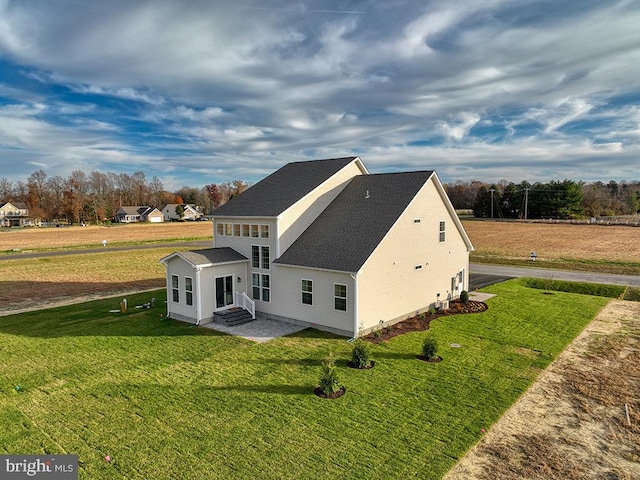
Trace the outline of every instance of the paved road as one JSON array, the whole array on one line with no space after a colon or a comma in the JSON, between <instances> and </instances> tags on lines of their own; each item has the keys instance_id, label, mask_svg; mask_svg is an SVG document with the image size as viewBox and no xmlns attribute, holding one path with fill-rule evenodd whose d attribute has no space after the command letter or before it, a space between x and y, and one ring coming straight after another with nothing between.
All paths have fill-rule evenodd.
<instances>
[{"instance_id":1,"label":"paved road","mask_svg":"<svg viewBox=\"0 0 640 480\"><path fill-rule=\"evenodd\" d=\"M71 250L65 250L46 252L28 252L4 255L0 255L0 261L5 260L27 259L31 258L50 257L83 254L112 252L117 251L151 249L155 248L184 247L196 247L207 248L212 246L212 240L200 240L202 241L179 242L178 241L171 243L130 246L126 246L110 247L108 246L96 248Z\"/></svg>"},{"instance_id":2,"label":"paved road","mask_svg":"<svg viewBox=\"0 0 640 480\"><path fill-rule=\"evenodd\" d=\"M511 278L518 277L530 277L594 283L611 284L627 286L640 287L640 276L566 271L547 269L471 263L470 268L470 289L479 288ZM47 252L20 253L5 255L0 255L0 261L8 260L83 254L171 247L195 247L206 248L211 246L211 240L203 240L188 242L177 242L162 244L142 245L136 246L102 247L78 250L67 250Z\"/></svg>"},{"instance_id":3,"label":"paved road","mask_svg":"<svg viewBox=\"0 0 640 480\"><path fill-rule=\"evenodd\" d=\"M640 287L640 276L582 272L574 272L548 269L521 267L516 267L500 265L480 264L472 263L470 266L470 273L473 277L477 275L484 276L490 275L509 278L518 277L530 277L557 280L564 280L571 281L620 285L627 286Z\"/></svg>"}]
</instances>

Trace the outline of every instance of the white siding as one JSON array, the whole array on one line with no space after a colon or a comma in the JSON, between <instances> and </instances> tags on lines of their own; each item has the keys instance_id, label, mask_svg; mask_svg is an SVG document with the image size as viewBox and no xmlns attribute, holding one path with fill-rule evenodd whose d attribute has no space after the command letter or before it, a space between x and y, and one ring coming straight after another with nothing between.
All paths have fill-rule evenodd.
<instances>
[{"instance_id":1,"label":"white siding","mask_svg":"<svg viewBox=\"0 0 640 480\"><path fill-rule=\"evenodd\" d=\"M247 270L247 262L239 262L205 267L199 269L183 259L177 256L167 261L167 311L170 316L184 321L206 323L212 321L213 313L216 308L215 301L215 277L232 276L233 280L234 302L235 300L235 292L243 292L248 293ZM185 277L191 277L193 281L193 305L186 305ZM171 275L177 275L179 279L179 302L173 302Z\"/></svg>"},{"instance_id":2,"label":"white siding","mask_svg":"<svg viewBox=\"0 0 640 480\"><path fill-rule=\"evenodd\" d=\"M251 249L252 245L265 246L269 246L270 250L271 262L276 258L276 247L277 243L276 234L276 220L272 218L240 217L216 217L214 223L214 238L213 243L214 247L230 247L251 260ZM217 223L239 225L242 233L242 225L269 225L269 238L256 237L230 236L225 235L221 236L217 234Z\"/></svg>"},{"instance_id":3,"label":"white siding","mask_svg":"<svg viewBox=\"0 0 640 480\"><path fill-rule=\"evenodd\" d=\"M468 274L469 256L467 247L441 197L432 177L419 192L362 268L358 278L359 293L358 302L359 320L366 330L378 327L381 320L386 324L405 318L433 306L439 293L442 301L458 296L459 292L452 292L451 279L463 269L465 273L464 285L468 285ZM445 242L439 242L440 221L445 221Z\"/></svg>"},{"instance_id":4,"label":"white siding","mask_svg":"<svg viewBox=\"0 0 640 480\"><path fill-rule=\"evenodd\" d=\"M274 264L272 271L272 301L268 304L264 302L256 302L256 307L259 312L295 320L321 329L325 329L346 335L352 336L354 331L354 281L350 274L285 266ZM334 287L335 283L347 285L347 312L334 309ZM313 305L302 304L302 295L301 284L302 279L311 280L313 284Z\"/></svg>"}]
</instances>

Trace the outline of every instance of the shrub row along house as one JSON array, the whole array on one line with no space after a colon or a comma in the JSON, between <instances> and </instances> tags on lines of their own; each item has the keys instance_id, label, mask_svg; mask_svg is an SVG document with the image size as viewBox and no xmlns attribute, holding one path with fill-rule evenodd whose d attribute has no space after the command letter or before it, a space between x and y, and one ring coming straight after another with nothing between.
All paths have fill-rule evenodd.
<instances>
[{"instance_id":1,"label":"shrub row along house","mask_svg":"<svg viewBox=\"0 0 640 480\"><path fill-rule=\"evenodd\" d=\"M239 307L265 318L284 320L354 337L402 320L459 296L468 286L469 253L474 249L435 172L426 171L380 174L370 174L359 157L331 159L289 163L214 211L213 248L173 253L161 260L166 269L169 316L197 324L211 322L217 313Z\"/></svg>"}]
</instances>

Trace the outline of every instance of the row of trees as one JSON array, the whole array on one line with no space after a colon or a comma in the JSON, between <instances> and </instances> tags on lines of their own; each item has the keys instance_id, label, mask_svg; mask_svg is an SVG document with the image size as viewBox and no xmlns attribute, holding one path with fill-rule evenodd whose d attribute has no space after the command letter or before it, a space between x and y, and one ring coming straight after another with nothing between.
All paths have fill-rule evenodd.
<instances>
[{"instance_id":1,"label":"row of trees","mask_svg":"<svg viewBox=\"0 0 640 480\"><path fill-rule=\"evenodd\" d=\"M26 203L29 207L31 216L40 218L47 221L64 220L74 223L100 223L112 219L120 206L149 206L161 209L167 204L194 204L202 207L205 213L209 213L216 207L226 202L230 198L249 187L246 183L238 180L222 184L210 184L201 188L183 187L173 193L165 190L161 181L155 175L148 181L144 172L137 172L132 175L124 173L106 173L95 171L87 174L79 170L74 171L67 177L56 176L48 177L44 170L39 169L29 176L26 182L13 182L4 177L0 177L0 204L9 201Z\"/></svg>"},{"instance_id":2,"label":"row of trees","mask_svg":"<svg viewBox=\"0 0 640 480\"><path fill-rule=\"evenodd\" d=\"M161 181L155 175L150 181L142 171L131 174L93 171L88 175L78 169L66 177L57 176L49 177L41 168L29 176L26 182L12 182L0 176L0 204L9 201L26 203L29 207L31 215L48 221L65 219L71 222L97 223L111 220L120 206L145 205L160 208L167 204L196 204L207 214L247 188L248 184L240 180L219 184L209 184L199 188L185 186L173 193L165 190ZM504 180L493 184L472 180L445 184L445 188L455 208L473 210L475 217L496 218L573 218L640 214L640 182L598 182L588 183L569 180L531 183L524 181L518 184Z\"/></svg>"},{"instance_id":3,"label":"row of trees","mask_svg":"<svg viewBox=\"0 0 640 480\"><path fill-rule=\"evenodd\" d=\"M634 215L640 213L640 181L618 183L613 180L608 183L598 182L588 183L569 180L531 183L524 181L518 184L504 180L494 184L475 181L459 182L445 184L445 188L455 208L473 210L474 216L488 218L557 218L564 219L609 216Z\"/></svg>"}]
</instances>

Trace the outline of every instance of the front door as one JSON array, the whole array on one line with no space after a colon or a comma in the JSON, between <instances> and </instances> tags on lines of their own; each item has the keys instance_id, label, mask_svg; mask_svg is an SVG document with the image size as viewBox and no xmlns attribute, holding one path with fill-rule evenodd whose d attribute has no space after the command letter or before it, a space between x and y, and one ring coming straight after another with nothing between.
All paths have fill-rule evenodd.
<instances>
[{"instance_id":1,"label":"front door","mask_svg":"<svg viewBox=\"0 0 640 480\"><path fill-rule=\"evenodd\" d=\"M215 280L215 288L216 308L223 308L229 305L233 305L233 276L226 276L224 277L217 277Z\"/></svg>"}]
</instances>

